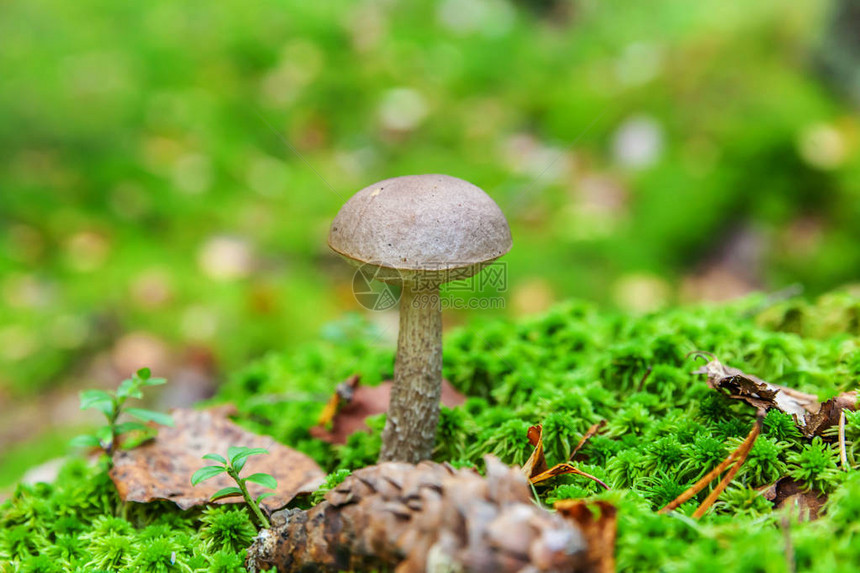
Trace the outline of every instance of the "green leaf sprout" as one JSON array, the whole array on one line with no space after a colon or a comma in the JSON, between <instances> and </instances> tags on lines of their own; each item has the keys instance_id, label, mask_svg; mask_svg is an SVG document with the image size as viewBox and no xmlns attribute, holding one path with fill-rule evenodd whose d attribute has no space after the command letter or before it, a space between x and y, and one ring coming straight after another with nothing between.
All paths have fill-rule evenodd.
<instances>
[{"instance_id":1,"label":"green leaf sprout","mask_svg":"<svg viewBox=\"0 0 860 573\"><path fill-rule=\"evenodd\" d=\"M251 497L246 484L248 482L256 483L270 489L277 489L277 482L272 475L264 473L255 473L243 478L239 475L250 456L270 453L266 449L232 446L227 449L227 458L215 453L204 454L203 459L214 461L217 465L206 466L196 471L191 478L191 484L195 486L204 481L225 473L236 482L236 486L225 487L211 496L210 502L229 497L242 496L262 527L269 528L270 523L260 508L260 500L275 494L271 492L263 493L255 499Z\"/></svg>"},{"instance_id":2,"label":"green leaf sprout","mask_svg":"<svg viewBox=\"0 0 860 573\"><path fill-rule=\"evenodd\" d=\"M105 416L107 423L93 434L80 435L71 440L70 445L77 447L101 447L109 456L115 451L120 437L131 432L142 432L137 438L126 440L123 447L133 447L152 437L152 428L141 422L152 422L162 425L173 426L172 417L167 414L140 408L125 408L126 401L131 398L138 399L143 398L143 388L167 383L164 378L153 378L149 368L141 368L130 378L122 381L116 391L88 390L80 392L81 410L96 409ZM123 413L142 421L117 421Z\"/></svg>"}]
</instances>

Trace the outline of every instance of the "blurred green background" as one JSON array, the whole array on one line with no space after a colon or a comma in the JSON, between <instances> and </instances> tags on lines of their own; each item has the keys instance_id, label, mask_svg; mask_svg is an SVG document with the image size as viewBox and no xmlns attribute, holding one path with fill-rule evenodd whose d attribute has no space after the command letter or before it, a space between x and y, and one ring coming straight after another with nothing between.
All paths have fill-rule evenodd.
<instances>
[{"instance_id":1,"label":"blurred green background","mask_svg":"<svg viewBox=\"0 0 860 573\"><path fill-rule=\"evenodd\" d=\"M327 251L326 234L332 217L353 192L385 177L437 171L466 179L487 190L508 216L514 235L505 291L474 296L505 296L506 307L480 316L529 314L570 296L639 312L692 300L718 300L799 283L810 296L856 279L860 261L860 138L857 9L852 3L755 1L438 0L147 2L7 0L0 11L0 486L64 446L71 425L79 424L75 393L82 387L112 385L143 364L173 381L161 405L185 404L210 394L219 381L251 358L350 328L349 312L363 312L392 344L397 315L362 311L351 291L352 269ZM466 322L475 312L446 312L446 326Z\"/></svg>"}]
</instances>

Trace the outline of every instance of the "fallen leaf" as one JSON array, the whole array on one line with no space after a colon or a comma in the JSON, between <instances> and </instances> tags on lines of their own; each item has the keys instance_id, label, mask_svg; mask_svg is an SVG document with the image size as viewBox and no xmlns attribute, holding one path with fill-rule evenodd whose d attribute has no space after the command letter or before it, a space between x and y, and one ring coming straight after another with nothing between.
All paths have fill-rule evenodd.
<instances>
[{"instance_id":1,"label":"fallen leaf","mask_svg":"<svg viewBox=\"0 0 860 573\"><path fill-rule=\"evenodd\" d=\"M693 374L707 374L707 381L710 388L725 391L730 398L739 399L758 409L762 408L766 410L774 407L787 414L794 416L798 423L803 423L807 414L817 410L817 400L814 395L801 393L778 385L767 382L755 376L747 374L736 368L726 366L714 358Z\"/></svg>"},{"instance_id":2,"label":"fallen leaf","mask_svg":"<svg viewBox=\"0 0 860 573\"><path fill-rule=\"evenodd\" d=\"M339 385L320 418L320 424L309 429L309 433L315 438L334 444L345 444L349 435L359 430L367 430L365 418L387 412L393 381L385 381L376 386L362 386L358 376L354 375ZM459 393L447 380L442 380L441 403L450 408L458 406L465 402L465 396ZM343 390L348 383L351 390L351 396ZM330 419L327 419L329 412L334 412ZM330 420L331 430L327 427Z\"/></svg>"},{"instance_id":3,"label":"fallen leaf","mask_svg":"<svg viewBox=\"0 0 860 573\"><path fill-rule=\"evenodd\" d=\"M850 391L839 395L822 403L817 412L806 417L806 425L807 429L804 433L808 436L822 436L825 429L838 425L841 413L845 410L855 411L857 403L857 391Z\"/></svg>"},{"instance_id":4,"label":"fallen leaf","mask_svg":"<svg viewBox=\"0 0 860 573\"><path fill-rule=\"evenodd\" d=\"M598 478L580 470L568 462L558 464L543 472L529 478L529 480L533 485L562 475L573 474L588 478L595 482L606 490L610 489L608 485Z\"/></svg>"},{"instance_id":5,"label":"fallen leaf","mask_svg":"<svg viewBox=\"0 0 860 573\"><path fill-rule=\"evenodd\" d=\"M698 353L702 355L709 355L712 359L693 374L706 374L709 387L716 390L725 392L730 398L739 399L756 408L770 409L775 408L793 417L798 428L806 437L821 436L827 428L838 425L840 414L844 409L856 410L857 391L846 392L823 403L819 403L815 395L804 393L789 387L773 384L735 368L724 365L707 353Z\"/></svg>"},{"instance_id":6,"label":"fallen leaf","mask_svg":"<svg viewBox=\"0 0 860 573\"><path fill-rule=\"evenodd\" d=\"M229 409L219 408L209 410L176 409L172 411L175 427L160 426L156 438L142 446L131 450L114 452L110 475L123 501L146 502L165 500L174 502L182 509L209 503L209 499L216 491L236 484L224 474L195 486L191 486L190 479L194 472L211 463L200 458L207 453L226 454L228 446L262 447L268 450L270 454L249 457L241 476L262 473L270 474L279 482L273 496L265 498L261 503L270 512L287 505L297 494L314 492L326 475L310 457L277 443L273 439L248 432L228 419ZM247 486L252 497L272 491L249 481ZM241 503L243 499L232 497L211 503Z\"/></svg>"},{"instance_id":7,"label":"fallen leaf","mask_svg":"<svg viewBox=\"0 0 860 573\"><path fill-rule=\"evenodd\" d=\"M591 479L607 490L611 489L603 481L578 469L569 462L560 463L547 470L548 465L545 458L542 440L542 426L537 425L529 428L527 436L530 443L535 449L521 470L531 484L536 484L561 475L574 474ZM581 440L574 453L592 436L599 431L602 424L598 423L591 427Z\"/></svg>"},{"instance_id":8,"label":"fallen leaf","mask_svg":"<svg viewBox=\"0 0 860 573\"><path fill-rule=\"evenodd\" d=\"M617 508L605 501L565 500L560 500L554 503L555 510L563 517L577 525L584 534L587 542L587 558L588 564L585 570L591 573L611 573L615 571L614 550L617 526Z\"/></svg>"},{"instance_id":9,"label":"fallen leaf","mask_svg":"<svg viewBox=\"0 0 860 573\"><path fill-rule=\"evenodd\" d=\"M827 495L811 490L805 490L803 484L787 476L762 489L762 496L771 501L776 509L787 507L797 507L800 521L810 521L818 519L822 507L827 500Z\"/></svg>"},{"instance_id":10,"label":"fallen leaf","mask_svg":"<svg viewBox=\"0 0 860 573\"><path fill-rule=\"evenodd\" d=\"M535 448L523 467L522 470L525 476L530 480L534 476L545 472L548 468L543 449L542 438L542 425L535 425L528 428L527 436L529 443Z\"/></svg>"}]
</instances>

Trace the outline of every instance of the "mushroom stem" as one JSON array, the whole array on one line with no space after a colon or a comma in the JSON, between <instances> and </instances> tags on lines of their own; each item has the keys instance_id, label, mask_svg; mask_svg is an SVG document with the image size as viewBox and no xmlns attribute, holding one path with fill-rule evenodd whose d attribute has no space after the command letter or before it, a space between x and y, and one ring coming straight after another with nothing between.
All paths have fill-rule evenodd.
<instances>
[{"instance_id":1,"label":"mushroom stem","mask_svg":"<svg viewBox=\"0 0 860 573\"><path fill-rule=\"evenodd\" d=\"M393 384L385 427L382 436L382 445L379 462L396 461L415 463L431 457L436 435L440 408L442 370L441 309L438 285L420 285L410 281L404 281L400 304L400 322Z\"/></svg>"}]
</instances>

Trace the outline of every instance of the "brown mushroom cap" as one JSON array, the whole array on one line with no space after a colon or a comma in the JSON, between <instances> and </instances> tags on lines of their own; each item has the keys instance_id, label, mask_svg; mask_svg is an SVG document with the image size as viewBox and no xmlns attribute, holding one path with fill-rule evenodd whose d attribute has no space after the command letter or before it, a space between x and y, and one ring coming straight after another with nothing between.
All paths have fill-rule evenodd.
<instances>
[{"instance_id":1,"label":"brown mushroom cap","mask_svg":"<svg viewBox=\"0 0 860 573\"><path fill-rule=\"evenodd\" d=\"M396 269L402 276L444 270L448 273L445 280L469 276L486 264L505 254L512 246L510 230L504 215L494 201L481 189L463 180L445 175L430 174L390 178L365 188L355 194L341 209L332 223L328 243L333 250L359 264L371 263L385 269Z\"/></svg>"}]
</instances>

